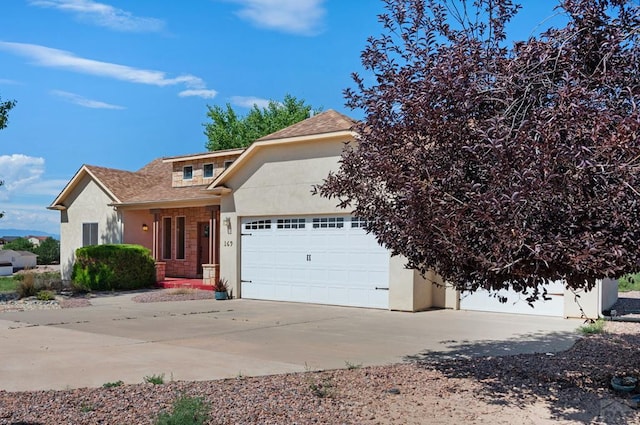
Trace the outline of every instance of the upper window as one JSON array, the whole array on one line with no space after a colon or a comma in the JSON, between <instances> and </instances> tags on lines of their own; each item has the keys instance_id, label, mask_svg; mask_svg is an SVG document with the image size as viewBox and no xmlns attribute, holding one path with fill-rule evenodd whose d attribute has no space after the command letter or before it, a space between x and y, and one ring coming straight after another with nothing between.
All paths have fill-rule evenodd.
<instances>
[{"instance_id":1,"label":"upper window","mask_svg":"<svg viewBox=\"0 0 640 425\"><path fill-rule=\"evenodd\" d=\"M203 169L203 177L206 178L212 178L214 175L214 168L213 164L204 164Z\"/></svg>"},{"instance_id":2,"label":"upper window","mask_svg":"<svg viewBox=\"0 0 640 425\"><path fill-rule=\"evenodd\" d=\"M83 246L96 245L98 244L98 223L83 223L82 228Z\"/></svg>"},{"instance_id":3,"label":"upper window","mask_svg":"<svg viewBox=\"0 0 640 425\"><path fill-rule=\"evenodd\" d=\"M313 218L313 229L322 228L343 228L344 224L344 217L324 217L322 218Z\"/></svg>"},{"instance_id":4,"label":"upper window","mask_svg":"<svg viewBox=\"0 0 640 425\"><path fill-rule=\"evenodd\" d=\"M183 180L191 180L193 177L193 167L191 166L186 166L184 167L183 168Z\"/></svg>"},{"instance_id":5,"label":"upper window","mask_svg":"<svg viewBox=\"0 0 640 425\"><path fill-rule=\"evenodd\" d=\"M231 160L225 160L224 163L224 169L226 169L235 161Z\"/></svg>"}]
</instances>

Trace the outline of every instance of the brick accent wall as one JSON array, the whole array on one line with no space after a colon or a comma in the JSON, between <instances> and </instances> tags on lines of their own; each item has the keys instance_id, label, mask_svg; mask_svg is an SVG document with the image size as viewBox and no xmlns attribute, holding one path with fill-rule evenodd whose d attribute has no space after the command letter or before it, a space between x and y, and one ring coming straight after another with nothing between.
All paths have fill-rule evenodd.
<instances>
[{"instance_id":1,"label":"brick accent wall","mask_svg":"<svg viewBox=\"0 0 640 425\"><path fill-rule=\"evenodd\" d=\"M162 209L159 213L161 218L172 217L172 250L171 259L161 259L162 262L166 263L165 273L167 277L176 277L195 278L202 277L198 275L198 222L209 222L212 212L207 211L205 207L196 207L192 208L184 208ZM176 259L177 247L176 218L180 216L185 216L185 259ZM216 239L212 228L210 231L210 237ZM164 234L163 229L160 229L160 235ZM164 220L160 220L161 227ZM214 245L214 250L219 249ZM209 262L205 258L205 263Z\"/></svg>"}]
</instances>

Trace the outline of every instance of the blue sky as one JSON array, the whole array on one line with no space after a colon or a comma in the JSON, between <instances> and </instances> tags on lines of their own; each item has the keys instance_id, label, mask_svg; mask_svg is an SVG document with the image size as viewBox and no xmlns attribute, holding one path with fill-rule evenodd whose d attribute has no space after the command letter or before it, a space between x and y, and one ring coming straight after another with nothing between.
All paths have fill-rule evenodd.
<instances>
[{"instance_id":1,"label":"blue sky","mask_svg":"<svg viewBox=\"0 0 640 425\"><path fill-rule=\"evenodd\" d=\"M231 105L242 115L255 103L263 106L269 99L280 100L288 93L317 108L333 109L359 119L362 113L345 109L342 91L351 85L351 73L361 71L360 54L368 36L382 33L376 16L384 10L381 0L135 0L4 0L0 17L0 97L4 100L15 99L19 104L11 111L8 127L0 132L0 178L6 182L0 189L0 210L7 214L0 221L0 228L34 229L58 234L60 213L45 210L83 163L135 171L155 158L202 152L206 141L202 124L206 122L207 105ZM545 18L553 15L554 0L525 0L523 10L512 25L514 38L527 38Z\"/></svg>"}]
</instances>

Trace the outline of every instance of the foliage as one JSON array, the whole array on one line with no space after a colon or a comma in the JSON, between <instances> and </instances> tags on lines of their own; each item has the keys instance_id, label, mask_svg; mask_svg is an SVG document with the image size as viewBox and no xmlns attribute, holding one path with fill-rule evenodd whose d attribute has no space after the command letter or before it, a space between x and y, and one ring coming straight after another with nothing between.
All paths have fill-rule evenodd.
<instances>
[{"instance_id":1,"label":"foliage","mask_svg":"<svg viewBox=\"0 0 640 425\"><path fill-rule=\"evenodd\" d=\"M117 380L119 381L109 382L107 382L102 385L103 388L113 388L122 386L125 383L121 380Z\"/></svg>"},{"instance_id":2,"label":"foliage","mask_svg":"<svg viewBox=\"0 0 640 425\"><path fill-rule=\"evenodd\" d=\"M157 375L153 374L153 375L146 376L145 375L144 380L146 383L150 383L156 385L160 385L164 384L164 374Z\"/></svg>"},{"instance_id":3,"label":"foliage","mask_svg":"<svg viewBox=\"0 0 640 425\"><path fill-rule=\"evenodd\" d=\"M346 90L347 106L364 109L365 119L358 125L359 142L346 148L339 170L315 189L323 196L338 199L341 207L355 209L354 214L367 220L367 227L383 245L408 259L408 266L425 273L432 268L458 290L511 288L526 295L529 302L545 295L539 285L564 278L569 289L591 289L599 277L614 277L637 270L640 265L640 137L640 12L631 0L563 0L557 10L568 18L566 27L550 29L540 35L508 46L505 27L518 8L509 0L443 1L387 0L387 13L380 17L386 31L381 37L371 38L362 54L362 64L375 78L365 78L354 73L356 88Z\"/></svg>"},{"instance_id":4,"label":"foliage","mask_svg":"<svg viewBox=\"0 0 640 425\"><path fill-rule=\"evenodd\" d=\"M27 238L19 237L14 240L9 242L5 244L3 249L18 251L26 251L30 252L35 253L35 248L34 244L30 242Z\"/></svg>"},{"instance_id":5,"label":"foliage","mask_svg":"<svg viewBox=\"0 0 640 425\"><path fill-rule=\"evenodd\" d=\"M22 275L22 278L20 279L16 289L19 298L24 298L34 296L38 293L39 288L36 282L35 275L34 273L27 273Z\"/></svg>"},{"instance_id":6,"label":"foliage","mask_svg":"<svg viewBox=\"0 0 640 425\"><path fill-rule=\"evenodd\" d=\"M16 102L12 100L3 102L0 97L0 130L5 129L8 123L8 112L15 106Z\"/></svg>"},{"instance_id":7,"label":"foliage","mask_svg":"<svg viewBox=\"0 0 640 425\"><path fill-rule=\"evenodd\" d=\"M12 277L0 277L0 292L9 292L14 291L17 289L18 281L16 280Z\"/></svg>"},{"instance_id":8,"label":"foliage","mask_svg":"<svg viewBox=\"0 0 640 425\"><path fill-rule=\"evenodd\" d=\"M328 376L320 381L316 382L312 382L309 386L309 388L314 396L321 398L331 398L335 396L336 392L335 384L333 382Z\"/></svg>"},{"instance_id":9,"label":"foliage","mask_svg":"<svg viewBox=\"0 0 640 425\"><path fill-rule=\"evenodd\" d=\"M156 422L156 425L196 425L205 424L209 418L210 406L205 402L203 398L195 397L182 396L174 402L173 408L171 413L164 412L160 414Z\"/></svg>"},{"instance_id":10,"label":"foliage","mask_svg":"<svg viewBox=\"0 0 640 425\"><path fill-rule=\"evenodd\" d=\"M227 292L228 290L228 282L225 278L222 278L218 279L212 289L216 292Z\"/></svg>"},{"instance_id":11,"label":"foliage","mask_svg":"<svg viewBox=\"0 0 640 425\"><path fill-rule=\"evenodd\" d=\"M44 290L39 290L36 295L36 298L41 301L50 301L55 300L55 293L50 290L46 290L42 289Z\"/></svg>"},{"instance_id":12,"label":"foliage","mask_svg":"<svg viewBox=\"0 0 640 425\"><path fill-rule=\"evenodd\" d=\"M60 257L60 242L57 240L49 237L42 241L39 246L35 247L33 252L38 255L37 262L38 260L38 264L42 264L46 265L55 264L59 263Z\"/></svg>"},{"instance_id":13,"label":"foliage","mask_svg":"<svg viewBox=\"0 0 640 425\"><path fill-rule=\"evenodd\" d=\"M640 273L636 273L634 274L628 274L619 279L618 280L618 292L640 291Z\"/></svg>"},{"instance_id":14,"label":"foliage","mask_svg":"<svg viewBox=\"0 0 640 425\"><path fill-rule=\"evenodd\" d=\"M604 332L605 321L601 318L594 321L593 320L586 324L579 327L578 330L581 334L586 335L600 334Z\"/></svg>"},{"instance_id":15,"label":"foliage","mask_svg":"<svg viewBox=\"0 0 640 425\"><path fill-rule=\"evenodd\" d=\"M240 117L228 103L225 109L217 105L208 107L207 115L212 121L204 124L207 139L206 148L213 151L246 147L255 140L259 138L277 131L310 117L313 107L305 104L304 100L298 100L294 97L286 94L282 103L271 100L267 106L261 109L255 104L246 116Z\"/></svg>"},{"instance_id":16,"label":"foliage","mask_svg":"<svg viewBox=\"0 0 640 425\"><path fill-rule=\"evenodd\" d=\"M155 263L148 249L139 245L119 244L105 244L88 246L77 249L72 274L72 279L76 288L82 290L130 290L148 287L155 283Z\"/></svg>"},{"instance_id":17,"label":"foliage","mask_svg":"<svg viewBox=\"0 0 640 425\"><path fill-rule=\"evenodd\" d=\"M0 130L6 128L8 121L8 112L15 106L16 102L13 100L3 102L0 97ZM0 210L0 218L4 217L4 212ZM0 187L5 183L0 179Z\"/></svg>"}]
</instances>

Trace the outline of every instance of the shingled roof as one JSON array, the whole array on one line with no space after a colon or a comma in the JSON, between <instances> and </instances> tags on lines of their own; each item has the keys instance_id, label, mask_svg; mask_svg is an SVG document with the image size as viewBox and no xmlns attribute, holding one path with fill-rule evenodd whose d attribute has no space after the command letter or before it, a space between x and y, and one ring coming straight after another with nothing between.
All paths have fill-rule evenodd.
<instances>
[{"instance_id":1,"label":"shingled roof","mask_svg":"<svg viewBox=\"0 0 640 425\"><path fill-rule=\"evenodd\" d=\"M258 139L257 141L271 140L321 134L334 132L351 130L356 122L347 116L330 109L307 119Z\"/></svg>"}]
</instances>

